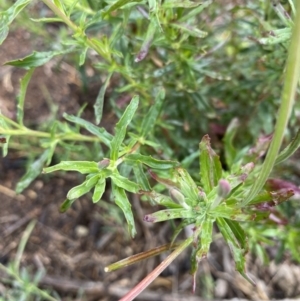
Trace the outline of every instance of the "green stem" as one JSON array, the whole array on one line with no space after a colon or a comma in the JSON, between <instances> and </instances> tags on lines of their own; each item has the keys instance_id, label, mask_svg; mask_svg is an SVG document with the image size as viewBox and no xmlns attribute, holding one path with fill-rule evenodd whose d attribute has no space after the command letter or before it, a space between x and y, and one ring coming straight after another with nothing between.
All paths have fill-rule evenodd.
<instances>
[{"instance_id":1,"label":"green stem","mask_svg":"<svg viewBox=\"0 0 300 301\"><path fill-rule=\"evenodd\" d=\"M255 182L247 198L242 202L242 206L247 205L260 191L263 187L272 170L281 146L284 135L293 106L300 72L300 1L296 1L297 12L295 18L295 22L291 39L288 56L286 64L286 71L284 84L281 97L281 103L278 114L278 117L273 138L265 160L262 166L261 172Z\"/></svg>"},{"instance_id":2,"label":"green stem","mask_svg":"<svg viewBox=\"0 0 300 301\"><path fill-rule=\"evenodd\" d=\"M63 22L67 24L72 30L76 32L78 31L78 27L63 13L51 0L42 0L53 12L63 20Z\"/></svg>"},{"instance_id":3,"label":"green stem","mask_svg":"<svg viewBox=\"0 0 300 301\"><path fill-rule=\"evenodd\" d=\"M26 127L14 130L0 128L0 133L4 135L17 136L26 136L30 137L47 138L51 138L53 134L44 132L31 130L27 128L24 128ZM101 141L99 138L90 136L85 136L80 134L74 133L61 133L63 134L58 134L52 139L61 140L69 140L78 141L93 142L97 142Z\"/></svg>"},{"instance_id":4,"label":"green stem","mask_svg":"<svg viewBox=\"0 0 300 301\"><path fill-rule=\"evenodd\" d=\"M61 18L63 22L71 28L75 33L79 34L86 44L88 46L95 51L110 64L114 64L116 69L121 69L119 65L115 62L112 60L111 56L101 49L92 39L88 38L84 32L74 23L66 16L64 12L63 12L50 0L42 0L55 14ZM122 74L127 81L134 87L138 87L138 83L124 72L122 72ZM148 93L141 88L139 88L140 92L146 99L150 99L150 97Z\"/></svg>"}]
</instances>

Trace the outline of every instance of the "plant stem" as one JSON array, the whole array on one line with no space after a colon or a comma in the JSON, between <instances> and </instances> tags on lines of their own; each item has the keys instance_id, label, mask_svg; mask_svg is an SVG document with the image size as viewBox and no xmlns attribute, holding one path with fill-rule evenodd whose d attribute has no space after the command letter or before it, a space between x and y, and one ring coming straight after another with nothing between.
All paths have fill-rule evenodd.
<instances>
[{"instance_id":1,"label":"plant stem","mask_svg":"<svg viewBox=\"0 0 300 301\"><path fill-rule=\"evenodd\" d=\"M142 292L153 280L157 278L162 271L181 253L192 243L194 237L190 237L187 239L181 244L158 266L148 275L130 291L123 297L118 301L130 301L132 300Z\"/></svg>"},{"instance_id":2,"label":"plant stem","mask_svg":"<svg viewBox=\"0 0 300 301\"><path fill-rule=\"evenodd\" d=\"M64 23L76 33L80 35L80 36L85 42L87 46L88 46L95 51L110 64L115 66L113 67L117 69L122 69L111 57L108 53L96 44L93 40L86 36L85 32L68 18L68 16L63 12L50 0L42 0L55 14L61 18ZM129 83L134 87L138 87L138 83L132 78L124 72L120 72ZM150 96L144 89L140 88L140 92L145 98L149 99L151 97Z\"/></svg>"},{"instance_id":3,"label":"plant stem","mask_svg":"<svg viewBox=\"0 0 300 301\"><path fill-rule=\"evenodd\" d=\"M276 123L274 135L268 152L265 160L262 166L261 171L246 199L242 202L242 206L247 205L260 191L263 187L272 170L281 146L284 135L293 106L300 72L300 1L296 1L297 9L293 31L289 48L288 56L286 64L286 71L284 84L281 97L281 103L278 114L278 118Z\"/></svg>"}]
</instances>

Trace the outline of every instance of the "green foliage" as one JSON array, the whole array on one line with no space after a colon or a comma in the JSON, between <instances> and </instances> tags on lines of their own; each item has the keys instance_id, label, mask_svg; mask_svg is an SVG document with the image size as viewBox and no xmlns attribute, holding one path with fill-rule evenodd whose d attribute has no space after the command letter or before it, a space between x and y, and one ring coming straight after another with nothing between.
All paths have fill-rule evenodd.
<instances>
[{"instance_id":1,"label":"green foliage","mask_svg":"<svg viewBox=\"0 0 300 301\"><path fill-rule=\"evenodd\" d=\"M29 69L21 81L21 88L17 104L17 122L0 114L0 135L4 142L3 155L7 153L9 143L16 137L24 137L37 147L25 174L17 185L17 193L26 188L41 172L74 171L85 175L83 182L70 190L60 208L63 213L81 196L90 192L94 203L100 202L106 187L111 184L111 197L124 214L130 235L134 237L136 232L129 192L138 194L165 208L144 216L145 222L159 222L176 219L182 219L172 237L173 253L139 285L135 292L139 292L181 252L192 244L191 269L195 281L199 262L206 257L213 239L213 224L217 225L231 251L238 271L248 280L252 282L245 270L245 256L249 248L265 259L266 255L259 242L269 243L266 232L274 207L290 199L294 193L294 189L279 189L273 192L264 185L275 164L281 163L295 153L299 146L299 130L294 140L278 155L293 106L294 97L299 77L300 61L300 15L292 22L287 10L277 2L272 9L261 2L251 2L245 7L224 5L211 1L134 1L122 0L93 3L89 1L43 1L56 17L35 18L34 22L63 22L73 32L69 37L61 35L61 44L44 52L34 52L24 58L5 63L13 66ZM35 68L44 64L56 56L65 55L72 63L75 56L80 67L90 60L90 49L97 53L97 57L92 63L95 70L105 78L94 104L95 124L80 117L64 114L65 121L54 120L42 131L29 129L24 123L24 103L27 87ZM291 42L277 123L266 161L261 162L271 141L264 139L251 148L261 133L269 134L273 131L275 114L281 88L278 83L283 73L287 44L291 38ZM18 1L1 14L0 43L6 38L11 22L30 1ZM112 134L98 125L102 120L104 100L107 96L118 120ZM281 240L298 260L296 244L292 242L298 232L290 225L289 235ZM193 234L181 243L175 244L176 237L187 225L193 225ZM116 104L117 99L124 94L132 98L127 107L120 109ZM50 166L54 153L69 151L58 164ZM219 145L216 151L211 148L209 131ZM107 87L114 82L113 91L108 96ZM296 16L294 4L290 1L289 9ZM149 176L160 184L151 187ZM261 29L269 31L262 37ZM87 130L89 134L82 134L81 129ZM223 141L217 139L218 134L223 137ZM130 264L125 260L120 266Z\"/></svg>"},{"instance_id":2,"label":"green foliage","mask_svg":"<svg viewBox=\"0 0 300 301\"><path fill-rule=\"evenodd\" d=\"M28 300L34 297L45 300L56 301L57 299L53 297L45 290L43 290L38 287L38 283L44 275L46 271L42 270L37 271L33 278L32 276L31 278L30 271L25 268L20 268L21 259L26 245L31 233L34 228L36 221L31 221L24 232L18 247L17 253L15 257L14 261L10 262L8 266L5 266L0 263L0 269L5 273L5 277L1 279L4 283L8 284L12 287L4 291L4 299L0 299L1 300Z\"/></svg>"}]
</instances>

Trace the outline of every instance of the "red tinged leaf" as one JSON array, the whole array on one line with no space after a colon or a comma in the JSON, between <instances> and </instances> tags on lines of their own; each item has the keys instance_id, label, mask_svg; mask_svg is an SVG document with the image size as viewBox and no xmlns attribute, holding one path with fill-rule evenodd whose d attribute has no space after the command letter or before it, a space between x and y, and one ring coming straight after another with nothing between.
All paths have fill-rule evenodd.
<instances>
[{"instance_id":1,"label":"red tinged leaf","mask_svg":"<svg viewBox=\"0 0 300 301\"><path fill-rule=\"evenodd\" d=\"M155 173L152 170L148 169L148 171L151 177L158 182L170 188L178 188L178 184L176 184L176 183L172 181L167 179L161 178Z\"/></svg>"},{"instance_id":2,"label":"red tinged leaf","mask_svg":"<svg viewBox=\"0 0 300 301\"><path fill-rule=\"evenodd\" d=\"M0 137L0 143L7 143L7 141L5 137Z\"/></svg>"},{"instance_id":3,"label":"red tinged leaf","mask_svg":"<svg viewBox=\"0 0 300 301\"><path fill-rule=\"evenodd\" d=\"M284 191L288 190L288 191L292 190L294 193L295 194L299 195L300 193L300 188L291 182L280 179L269 179L268 181L267 179L266 186L267 190L272 191Z\"/></svg>"}]
</instances>

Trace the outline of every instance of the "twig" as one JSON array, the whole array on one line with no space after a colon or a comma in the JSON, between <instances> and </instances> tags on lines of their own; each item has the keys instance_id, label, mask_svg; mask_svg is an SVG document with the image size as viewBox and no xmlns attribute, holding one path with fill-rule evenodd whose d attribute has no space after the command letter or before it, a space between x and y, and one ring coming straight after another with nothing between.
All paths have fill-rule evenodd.
<instances>
[{"instance_id":1,"label":"twig","mask_svg":"<svg viewBox=\"0 0 300 301\"><path fill-rule=\"evenodd\" d=\"M36 209L35 209L30 212L25 216L15 223L4 230L3 237L6 237L10 235L25 224L29 221L34 218L39 214L41 210L38 208Z\"/></svg>"}]
</instances>

